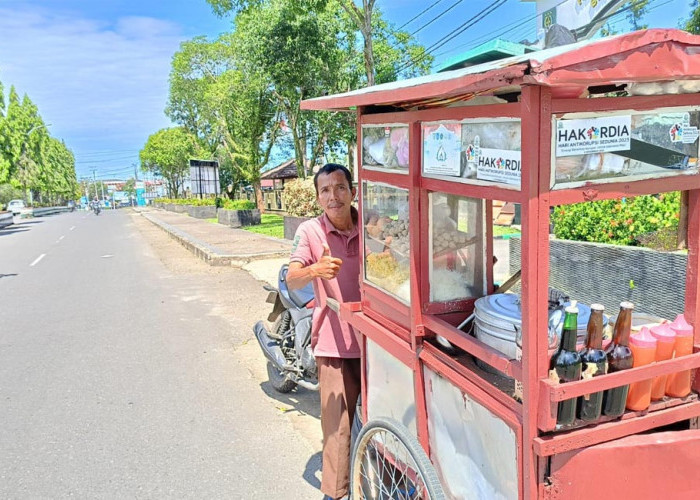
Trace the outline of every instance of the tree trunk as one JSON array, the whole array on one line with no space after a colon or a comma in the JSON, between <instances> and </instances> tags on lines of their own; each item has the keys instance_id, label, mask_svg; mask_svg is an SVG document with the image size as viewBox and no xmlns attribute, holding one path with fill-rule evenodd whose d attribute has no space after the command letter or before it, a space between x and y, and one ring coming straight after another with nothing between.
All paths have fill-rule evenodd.
<instances>
[{"instance_id":1,"label":"tree trunk","mask_svg":"<svg viewBox=\"0 0 700 500\"><path fill-rule=\"evenodd\" d=\"M265 208L264 203L261 186L261 182L256 180L253 184L257 208L259 209L261 214L265 212Z\"/></svg>"}]
</instances>

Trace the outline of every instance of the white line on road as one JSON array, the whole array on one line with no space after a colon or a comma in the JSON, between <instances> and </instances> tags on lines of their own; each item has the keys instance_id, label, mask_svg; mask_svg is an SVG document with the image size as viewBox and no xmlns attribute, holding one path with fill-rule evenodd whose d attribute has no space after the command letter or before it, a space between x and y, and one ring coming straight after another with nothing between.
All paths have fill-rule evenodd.
<instances>
[{"instance_id":1,"label":"white line on road","mask_svg":"<svg viewBox=\"0 0 700 500\"><path fill-rule=\"evenodd\" d=\"M71 231L75 229L76 226L72 226L69 230Z\"/></svg>"},{"instance_id":2,"label":"white line on road","mask_svg":"<svg viewBox=\"0 0 700 500\"><path fill-rule=\"evenodd\" d=\"M65 236L62 236L56 241L59 242L63 239L64 239Z\"/></svg>"},{"instance_id":3,"label":"white line on road","mask_svg":"<svg viewBox=\"0 0 700 500\"><path fill-rule=\"evenodd\" d=\"M31 267L35 265L44 258L46 254L42 254L34 260L30 265L30 267Z\"/></svg>"}]
</instances>

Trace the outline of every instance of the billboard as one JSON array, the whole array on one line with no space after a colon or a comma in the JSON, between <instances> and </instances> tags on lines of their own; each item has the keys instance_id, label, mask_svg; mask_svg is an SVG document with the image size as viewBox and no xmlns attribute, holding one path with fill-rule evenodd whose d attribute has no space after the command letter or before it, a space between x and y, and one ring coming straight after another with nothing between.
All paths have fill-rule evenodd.
<instances>
[{"instance_id":1,"label":"billboard","mask_svg":"<svg viewBox=\"0 0 700 500\"><path fill-rule=\"evenodd\" d=\"M190 177L191 193L194 195L220 195L219 170L218 162L214 160L200 160L192 159L189 161L190 167Z\"/></svg>"}]
</instances>

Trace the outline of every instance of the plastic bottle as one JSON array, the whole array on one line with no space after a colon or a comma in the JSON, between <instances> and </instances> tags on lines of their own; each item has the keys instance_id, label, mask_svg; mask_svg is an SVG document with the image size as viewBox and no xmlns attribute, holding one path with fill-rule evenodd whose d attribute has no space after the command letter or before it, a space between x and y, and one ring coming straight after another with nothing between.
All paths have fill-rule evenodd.
<instances>
[{"instance_id":1,"label":"plastic bottle","mask_svg":"<svg viewBox=\"0 0 700 500\"><path fill-rule=\"evenodd\" d=\"M655 326L650 329L651 333L657 340L656 356L655 361L661 361L670 359L673 357L675 338L675 333L668 323ZM665 388L668 375L662 375L654 378L652 382L651 400L659 400L663 398L665 394Z\"/></svg>"},{"instance_id":2,"label":"plastic bottle","mask_svg":"<svg viewBox=\"0 0 700 500\"><path fill-rule=\"evenodd\" d=\"M647 365L655 361L657 341L650 331L647 327L642 327L641 331L637 334L630 337L630 347L632 351L634 360L633 367L635 367ZM648 408L651 400L652 378L630 384L626 404L627 409L635 411L641 411Z\"/></svg>"},{"instance_id":3,"label":"plastic bottle","mask_svg":"<svg viewBox=\"0 0 700 500\"><path fill-rule=\"evenodd\" d=\"M613 339L606 349L606 353L608 362L608 373L612 373L628 369L633 367L633 354L628 345L631 328L633 304L625 301L620 304L620 310L614 328ZM620 416L624 413L629 385L611 388L605 391L603 405L603 414L607 416L611 416L615 417Z\"/></svg>"},{"instance_id":4,"label":"plastic bottle","mask_svg":"<svg viewBox=\"0 0 700 500\"><path fill-rule=\"evenodd\" d=\"M674 346L674 358L687 355L692 354L694 338L694 330L692 326L687 323L683 314L680 314L670 325L676 335ZM669 374L667 379L665 393L671 397L685 397L690 393L691 385L690 379L691 373L690 369L682 372Z\"/></svg>"},{"instance_id":5,"label":"plastic bottle","mask_svg":"<svg viewBox=\"0 0 700 500\"><path fill-rule=\"evenodd\" d=\"M578 324L577 326L578 309L574 300L566 309L561 342L558 350L552 358L550 365L551 375L557 378L559 383L571 382L580 380L582 364L580 355L576 350L577 334ZM557 425L571 425L575 420L576 415L577 397L558 402Z\"/></svg>"},{"instance_id":6,"label":"plastic bottle","mask_svg":"<svg viewBox=\"0 0 700 500\"><path fill-rule=\"evenodd\" d=\"M603 316L604 306L600 304L591 304L591 312L587 327L586 346L580 352L583 365L582 368L583 378L593 377L605 374L607 371L607 359L605 351L602 349L603 333ZM601 414L603 398L603 390L595 393L586 395L579 397L578 406L578 417L582 420L589 422L597 420Z\"/></svg>"}]
</instances>

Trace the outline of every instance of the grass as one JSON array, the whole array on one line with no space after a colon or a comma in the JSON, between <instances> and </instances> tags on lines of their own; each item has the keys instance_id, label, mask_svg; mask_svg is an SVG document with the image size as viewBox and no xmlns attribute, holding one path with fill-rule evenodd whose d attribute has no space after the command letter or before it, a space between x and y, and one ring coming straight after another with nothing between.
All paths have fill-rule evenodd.
<instances>
[{"instance_id":1,"label":"grass","mask_svg":"<svg viewBox=\"0 0 700 500\"><path fill-rule=\"evenodd\" d=\"M261 224L257 225L241 227L243 229L252 232L281 239L284 239L284 220L282 216L273 214L261 214Z\"/></svg>"},{"instance_id":2,"label":"grass","mask_svg":"<svg viewBox=\"0 0 700 500\"><path fill-rule=\"evenodd\" d=\"M520 234L519 230L515 228L507 226L501 226L493 225L493 236L515 235Z\"/></svg>"},{"instance_id":3,"label":"grass","mask_svg":"<svg viewBox=\"0 0 700 500\"><path fill-rule=\"evenodd\" d=\"M218 223L218 218L209 218L205 219L207 222L212 223Z\"/></svg>"}]
</instances>

